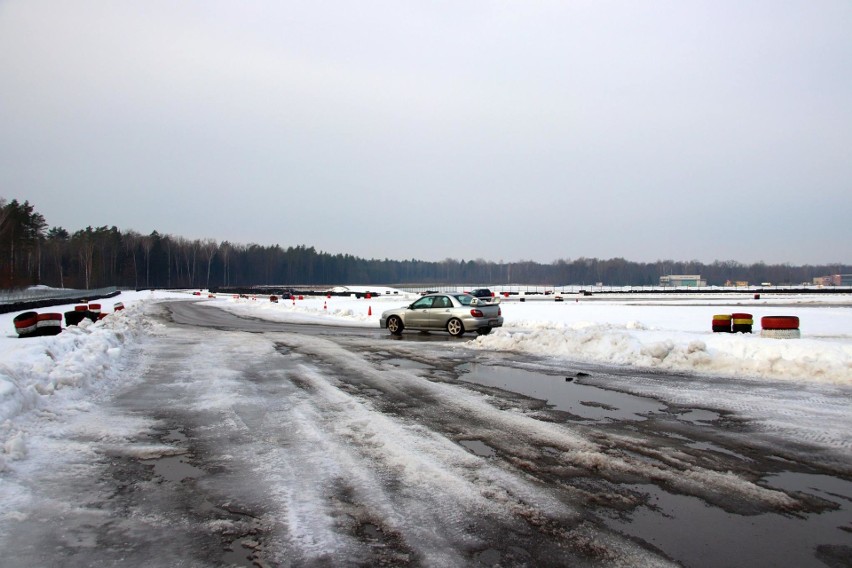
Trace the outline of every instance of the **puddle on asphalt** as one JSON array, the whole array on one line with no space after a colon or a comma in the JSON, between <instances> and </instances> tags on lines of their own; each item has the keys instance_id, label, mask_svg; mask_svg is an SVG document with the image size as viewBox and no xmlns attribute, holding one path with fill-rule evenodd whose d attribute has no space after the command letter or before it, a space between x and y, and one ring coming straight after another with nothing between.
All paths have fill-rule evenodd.
<instances>
[{"instance_id":1,"label":"puddle on asphalt","mask_svg":"<svg viewBox=\"0 0 852 568\"><path fill-rule=\"evenodd\" d=\"M495 450L480 440L460 440L459 444L478 456L485 457L492 457L496 454Z\"/></svg>"},{"instance_id":2,"label":"puddle on asphalt","mask_svg":"<svg viewBox=\"0 0 852 568\"><path fill-rule=\"evenodd\" d=\"M568 381L564 376L560 377L508 367L466 364L459 368L464 372L459 376L460 380L512 392L545 401L556 409L568 412L576 416L590 420L630 420L639 421L646 420L648 414L665 412L667 408L663 403L652 399L580 384L573 380Z\"/></svg>"},{"instance_id":3,"label":"puddle on asphalt","mask_svg":"<svg viewBox=\"0 0 852 568\"><path fill-rule=\"evenodd\" d=\"M187 440L187 436L182 431L177 429L173 429L168 432L163 438L164 441L171 442L181 442Z\"/></svg>"},{"instance_id":4,"label":"puddle on asphalt","mask_svg":"<svg viewBox=\"0 0 852 568\"><path fill-rule=\"evenodd\" d=\"M186 479L193 479L205 475L205 471L186 462L186 456L176 456L169 456L153 459L142 460L142 463L154 466L154 473L167 481L176 482L180 482Z\"/></svg>"},{"instance_id":5,"label":"puddle on asphalt","mask_svg":"<svg viewBox=\"0 0 852 568\"><path fill-rule=\"evenodd\" d=\"M234 565L244 567L255 567L261 565L257 563L257 551L259 544L255 539L248 537L235 539L230 545L230 548L224 551L222 558L226 565Z\"/></svg>"},{"instance_id":6,"label":"puddle on asphalt","mask_svg":"<svg viewBox=\"0 0 852 568\"><path fill-rule=\"evenodd\" d=\"M482 565L489 566L495 566L499 565L501 558L499 551L490 548L483 551L476 553L474 557L477 563Z\"/></svg>"},{"instance_id":7,"label":"puddle on asphalt","mask_svg":"<svg viewBox=\"0 0 852 568\"><path fill-rule=\"evenodd\" d=\"M385 364L386 363L393 366L408 369L431 369L432 366L420 362L402 358L391 358L385 360Z\"/></svg>"},{"instance_id":8,"label":"puddle on asphalt","mask_svg":"<svg viewBox=\"0 0 852 568\"><path fill-rule=\"evenodd\" d=\"M703 422L713 422L721 419L721 415L720 413L704 409L693 409L677 415L678 419L685 420L692 423Z\"/></svg>"},{"instance_id":9,"label":"puddle on asphalt","mask_svg":"<svg viewBox=\"0 0 852 568\"><path fill-rule=\"evenodd\" d=\"M709 505L697 497L670 493L656 486L642 484L627 487L648 495L648 505L639 508L627 518L605 520L605 524L620 532L643 540L665 551L674 561L696 568L714 568L718 566L822 566L814 555L817 550L843 550L850 537L843 527L849 527L852 504L834 495L833 501L841 508L814 513L746 515L727 512L719 507ZM821 484L821 489L809 489L810 494L830 496L832 490L849 491L851 482L823 476L789 473L783 473L766 480L773 486L793 490L801 490L808 485ZM748 551L753 550L753 542L758 540L771 544L762 547L761 557L748 556ZM700 535L701 542L726 544L724 546L695 547L696 535ZM797 538L788 538L794 533ZM849 564L829 564L840 566Z\"/></svg>"},{"instance_id":10,"label":"puddle on asphalt","mask_svg":"<svg viewBox=\"0 0 852 568\"><path fill-rule=\"evenodd\" d=\"M834 502L840 506L852 510L852 481L824 475L793 472L788 471L766 477L766 481L768 485L788 491L802 492L816 495L824 499Z\"/></svg>"},{"instance_id":11,"label":"puddle on asphalt","mask_svg":"<svg viewBox=\"0 0 852 568\"><path fill-rule=\"evenodd\" d=\"M368 538L376 540L381 538L382 534L381 530L378 526L371 523L365 523L360 526L364 533Z\"/></svg>"}]
</instances>

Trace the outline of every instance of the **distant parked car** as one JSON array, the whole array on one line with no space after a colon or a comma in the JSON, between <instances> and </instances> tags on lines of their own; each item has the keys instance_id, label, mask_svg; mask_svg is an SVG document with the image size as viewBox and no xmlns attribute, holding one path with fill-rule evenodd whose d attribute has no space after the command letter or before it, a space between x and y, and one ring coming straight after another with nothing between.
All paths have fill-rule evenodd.
<instances>
[{"instance_id":1,"label":"distant parked car","mask_svg":"<svg viewBox=\"0 0 852 568\"><path fill-rule=\"evenodd\" d=\"M479 298L485 298L489 299L494 297L494 295L490 289L486 288L477 288L468 293L472 296Z\"/></svg>"},{"instance_id":2,"label":"distant parked car","mask_svg":"<svg viewBox=\"0 0 852 568\"><path fill-rule=\"evenodd\" d=\"M389 330L391 334L400 335L404 329L424 331L446 331L456 338L467 332L475 331L482 335L490 333L492 329L504 325L499 298L488 301L466 294L450 294L438 293L424 296L407 306L383 312L380 319L380 326Z\"/></svg>"}]
</instances>

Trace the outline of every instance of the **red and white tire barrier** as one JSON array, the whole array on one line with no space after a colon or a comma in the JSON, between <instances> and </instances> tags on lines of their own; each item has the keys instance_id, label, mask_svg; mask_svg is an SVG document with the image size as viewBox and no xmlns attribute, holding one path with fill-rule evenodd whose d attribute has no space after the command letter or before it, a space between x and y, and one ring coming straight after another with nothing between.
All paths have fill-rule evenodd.
<instances>
[{"instance_id":1,"label":"red and white tire barrier","mask_svg":"<svg viewBox=\"0 0 852 568\"><path fill-rule=\"evenodd\" d=\"M56 335L62 331L62 313L47 313L41 314L31 311L22 313L15 317L13 321L18 337L23 338L39 336Z\"/></svg>"},{"instance_id":2,"label":"red and white tire barrier","mask_svg":"<svg viewBox=\"0 0 852 568\"><path fill-rule=\"evenodd\" d=\"M799 318L796 316L766 316L761 318L761 337L776 338L780 339L801 338L799 327Z\"/></svg>"},{"instance_id":3,"label":"red and white tire barrier","mask_svg":"<svg viewBox=\"0 0 852 568\"><path fill-rule=\"evenodd\" d=\"M48 335L58 335L62 330L61 324L62 320L62 314L58 313L44 313L37 316L37 327L36 334L41 336Z\"/></svg>"},{"instance_id":4,"label":"red and white tire barrier","mask_svg":"<svg viewBox=\"0 0 852 568\"><path fill-rule=\"evenodd\" d=\"M31 312L25 312L16 316L13 320L16 332L20 338L31 337L36 334L38 318L38 314L35 312L29 311Z\"/></svg>"}]
</instances>

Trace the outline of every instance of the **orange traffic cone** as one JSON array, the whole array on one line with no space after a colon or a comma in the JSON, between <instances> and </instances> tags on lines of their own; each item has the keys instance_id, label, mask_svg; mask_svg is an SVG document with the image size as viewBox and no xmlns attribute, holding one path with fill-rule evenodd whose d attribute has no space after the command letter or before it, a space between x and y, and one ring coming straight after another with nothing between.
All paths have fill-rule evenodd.
<instances>
[{"instance_id":1,"label":"orange traffic cone","mask_svg":"<svg viewBox=\"0 0 852 568\"><path fill-rule=\"evenodd\" d=\"M324 310L327 310L327 302L324 302Z\"/></svg>"},{"instance_id":2,"label":"orange traffic cone","mask_svg":"<svg viewBox=\"0 0 852 568\"><path fill-rule=\"evenodd\" d=\"M371 306L368 306L368 314L366 315L371 316L372 316L372 313Z\"/></svg>"}]
</instances>

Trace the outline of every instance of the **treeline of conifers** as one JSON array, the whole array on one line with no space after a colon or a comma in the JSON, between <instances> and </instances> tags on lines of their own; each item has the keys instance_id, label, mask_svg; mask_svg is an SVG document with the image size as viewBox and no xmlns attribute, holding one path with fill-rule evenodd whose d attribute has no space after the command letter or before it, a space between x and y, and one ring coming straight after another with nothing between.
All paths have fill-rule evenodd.
<instances>
[{"instance_id":1,"label":"treeline of conifers","mask_svg":"<svg viewBox=\"0 0 852 568\"><path fill-rule=\"evenodd\" d=\"M442 261L364 259L346 254L331 254L303 245L283 247L279 245L240 244L210 239L191 239L156 232L146 235L133 231L122 231L115 227L88 227L71 233L60 227L49 228L44 217L28 202L0 199L0 288L17 288L38 284L64 288L91 289L112 286L131 288L199 288L265 285L419 284L458 283L481 284L541 284L564 285L601 283L613 286L655 286L663 274L699 274L711 285L723 285L729 281L747 281L751 283L796 284L811 282L814 277L852 272L849 265L800 266L756 264L746 265L733 261L717 261L710 264L664 260L651 263L630 262L622 258L604 259L587 258L561 259L547 265L531 261L499 262L448 258Z\"/></svg>"}]
</instances>

